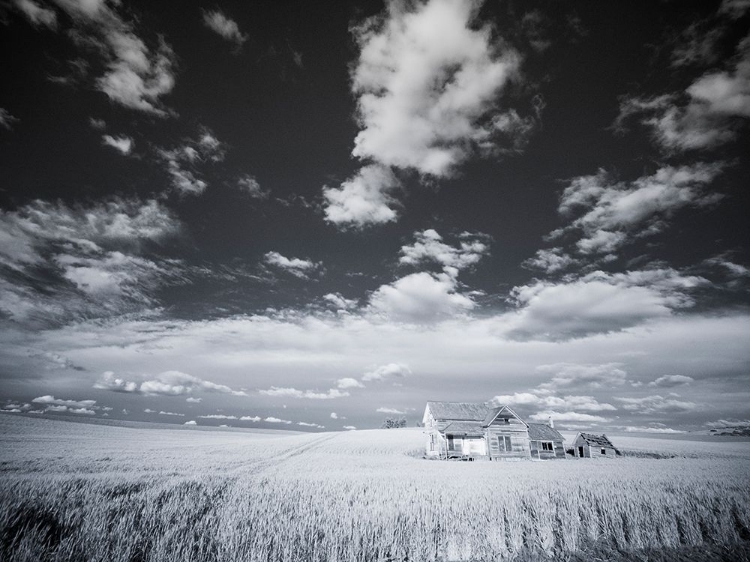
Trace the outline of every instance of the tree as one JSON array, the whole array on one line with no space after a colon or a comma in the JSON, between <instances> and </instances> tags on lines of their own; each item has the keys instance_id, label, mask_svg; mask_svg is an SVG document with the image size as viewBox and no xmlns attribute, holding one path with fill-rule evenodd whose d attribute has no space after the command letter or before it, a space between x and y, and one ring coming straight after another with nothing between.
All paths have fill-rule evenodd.
<instances>
[{"instance_id":1,"label":"tree","mask_svg":"<svg viewBox=\"0 0 750 562\"><path fill-rule=\"evenodd\" d=\"M394 428L402 428L406 427L406 418L400 418L398 419L394 418L386 418L381 426L381 428L389 429Z\"/></svg>"}]
</instances>

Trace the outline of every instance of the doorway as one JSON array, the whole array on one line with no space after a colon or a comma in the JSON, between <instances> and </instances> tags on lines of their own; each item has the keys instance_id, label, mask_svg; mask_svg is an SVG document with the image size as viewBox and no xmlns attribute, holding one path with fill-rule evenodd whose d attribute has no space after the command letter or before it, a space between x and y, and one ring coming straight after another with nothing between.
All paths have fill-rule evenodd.
<instances>
[{"instance_id":1,"label":"doorway","mask_svg":"<svg viewBox=\"0 0 750 562\"><path fill-rule=\"evenodd\" d=\"M584 448L585 447L582 446L578 447L579 455L579 457L583 458L584 456Z\"/></svg>"}]
</instances>

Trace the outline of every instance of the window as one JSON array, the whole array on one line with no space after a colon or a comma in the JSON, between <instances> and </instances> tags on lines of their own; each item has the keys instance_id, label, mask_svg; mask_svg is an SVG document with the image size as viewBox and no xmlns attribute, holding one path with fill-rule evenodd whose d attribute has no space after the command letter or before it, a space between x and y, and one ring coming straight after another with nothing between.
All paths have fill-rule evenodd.
<instances>
[{"instance_id":1,"label":"window","mask_svg":"<svg viewBox=\"0 0 750 562\"><path fill-rule=\"evenodd\" d=\"M511 440L510 436L498 436L498 440L499 450L502 452L511 452L512 450Z\"/></svg>"},{"instance_id":2,"label":"window","mask_svg":"<svg viewBox=\"0 0 750 562\"><path fill-rule=\"evenodd\" d=\"M433 434L431 434L430 439L430 451L435 451L436 447L436 436Z\"/></svg>"},{"instance_id":3,"label":"window","mask_svg":"<svg viewBox=\"0 0 750 562\"><path fill-rule=\"evenodd\" d=\"M601 450L601 454L604 455L608 454L606 453L606 449L602 448Z\"/></svg>"},{"instance_id":4,"label":"window","mask_svg":"<svg viewBox=\"0 0 750 562\"><path fill-rule=\"evenodd\" d=\"M554 449L553 442L541 442L541 450L544 451L554 451Z\"/></svg>"}]
</instances>

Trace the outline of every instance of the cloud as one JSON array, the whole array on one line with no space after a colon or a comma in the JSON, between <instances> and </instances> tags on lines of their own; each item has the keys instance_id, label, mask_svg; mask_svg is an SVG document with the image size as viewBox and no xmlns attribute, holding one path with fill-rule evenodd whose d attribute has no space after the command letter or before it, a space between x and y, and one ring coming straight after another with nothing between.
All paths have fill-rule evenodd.
<instances>
[{"instance_id":1,"label":"cloud","mask_svg":"<svg viewBox=\"0 0 750 562\"><path fill-rule=\"evenodd\" d=\"M207 415L202 415L198 416L199 418L206 419L210 419L231 420L235 420L239 419L237 417L233 415L215 414L211 414Z\"/></svg>"},{"instance_id":2,"label":"cloud","mask_svg":"<svg viewBox=\"0 0 750 562\"><path fill-rule=\"evenodd\" d=\"M191 403L201 403L202 399L203 398L189 397L187 399L186 397L186 402Z\"/></svg>"},{"instance_id":3,"label":"cloud","mask_svg":"<svg viewBox=\"0 0 750 562\"><path fill-rule=\"evenodd\" d=\"M185 139L181 145L168 149L161 148L157 149L157 154L166 167L167 172L171 178L171 185L179 195L201 195L209 185L199 177L199 170L207 165L224 161L226 150L225 146L207 127L201 127L197 137Z\"/></svg>"},{"instance_id":4,"label":"cloud","mask_svg":"<svg viewBox=\"0 0 750 562\"><path fill-rule=\"evenodd\" d=\"M541 249L536 252L535 257L525 260L522 265L526 267L539 269L549 274L555 273L566 269L569 267L578 263L578 261L567 254L563 252L562 248L558 247L547 249Z\"/></svg>"},{"instance_id":5,"label":"cloud","mask_svg":"<svg viewBox=\"0 0 750 562\"><path fill-rule=\"evenodd\" d=\"M590 364L564 363L557 363L537 366L536 371L542 373L553 374L552 378L546 383L541 384L540 388L550 390L587 387L596 389L601 388L610 388L614 386L622 386L627 380L627 372L622 368L622 364L618 363Z\"/></svg>"},{"instance_id":6,"label":"cloud","mask_svg":"<svg viewBox=\"0 0 750 562\"><path fill-rule=\"evenodd\" d=\"M243 193L254 199L267 199L269 196L269 192L262 189L258 181L252 176L248 174L245 174L237 178L236 183L237 188Z\"/></svg>"},{"instance_id":7,"label":"cloud","mask_svg":"<svg viewBox=\"0 0 750 562\"><path fill-rule=\"evenodd\" d=\"M377 408L376 412L381 413L398 415L402 415L406 413L405 412L394 408L384 407L381 407Z\"/></svg>"},{"instance_id":8,"label":"cloud","mask_svg":"<svg viewBox=\"0 0 750 562\"><path fill-rule=\"evenodd\" d=\"M240 421L244 421L257 422L261 421L261 418L258 416L241 416L243 417L239 417Z\"/></svg>"},{"instance_id":9,"label":"cloud","mask_svg":"<svg viewBox=\"0 0 750 562\"><path fill-rule=\"evenodd\" d=\"M390 169L384 166L374 164L363 167L353 176L342 183L340 187L323 187L323 195L325 202L325 220L338 226L360 228L367 226L395 221L398 217L397 213L392 207L399 205L391 194L402 185Z\"/></svg>"},{"instance_id":10,"label":"cloud","mask_svg":"<svg viewBox=\"0 0 750 562\"><path fill-rule=\"evenodd\" d=\"M108 135L103 135L102 140L104 145L109 146L120 152L122 155L129 155L132 150L134 142L130 137L124 136L115 137Z\"/></svg>"},{"instance_id":11,"label":"cloud","mask_svg":"<svg viewBox=\"0 0 750 562\"><path fill-rule=\"evenodd\" d=\"M610 419L605 417L571 411L561 412L551 410L547 410L542 412L530 415L530 419L537 421L546 421L551 418L555 422L559 421L564 422L568 421L577 422L602 423L610 421Z\"/></svg>"},{"instance_id":12,"label":"cloud","mask_svg":"<svg viewBox=\"0 0 750 562\"><path fill-rule=\"evenodd\" d=\"M325 426L314 423L304 422L298 422L297 425L300 426L307 427L311 427L320 429L324 429L326 427Z\"/></svg>"},{"instance_id":13,"label":"cloud","mask_svg":"<svg viewBox=\"0 0 750 562\"><path fill-rule=\"evenodd\" d=\"M493 43L490 25L476 26L476 4L454 0L431 0L420 4L388 3L386 14L368 19L353 31L361 52L352 73L352 92L357 95L358 113L361 130L355 139L354 157L371 159L383 165L417 170L420 174L445 177L474 151L490 148L497 131L497 120L503 116L497 106L497 96L518 71L519 54Z\"/></svg>"},{"instance_id":14,"label":"cloud","mask_svg":"<svg viewBox=\"0 0 750 562\"><path fill-rule=\"evenodd\" d=\"M416 240L413 244L401 246L399 264L416 266L426 262L434 262L440 264L448 275L455 276L457 272L477 264L483 257L489 254L489 245L485 242L487 235L464 233L456 247L444 243L442 237L433 229L428 229L420 232L415 232L414 236Z\"/></svg>"},{"instance_id":15,"label":"cloud","mask_svg":"<svg viewBox=\"0 0 750 562\"><path fill-rule=\"evenodd\" d=\"M298 258L288 258L275 251L271 251L264 254L264 263L272 265L297 277L303 279L309 279L309 274L321 265L312 261Z\"/></svg>"},{"instance_id":16,"label":"cloud","mask_svg":"<svg viewBox=\"0 0 750 562\"><path fill-rule=\"evenodd\" d=\"M626 426L622 429L626 432L654 433L659 434L681 434L686 432L682 430L677 430L672 428L666 427L640 426Z\"/></svg>"},{"instance_id":17,"label":"cloud","mask_svg":"<svg viewBox=\"0 0 750 562\"><path fill-rule=\"evenodd\" d=\"M217 9L217 10L203 12L203 21L206 26L226 40L234 44L237 51L239 51L244 43L249 39L248 35L240 32L238 25L235 21L227 17L224 13Z\"/></svg>"},{"instance_id":18,"label":"cloud","mask_svg":"<svg viewBox=\"0 0 750 562\"><path fill-rule=\"evenodd\" d=\"M284 424L288 424L286 425L293 423L289 420L286 420L270 416L262 420L265 422L269 423Z\"/></svg>"},{"instance_id":19,"label":"cloud","mask_svg":"<svg viewBox=\"0 0 750 562\"><path fill-rule=\"evenodd\" d=\"M194 420L189 420L191 421L187 421L182 425L186 425L191 426L197 425L197 422Z\"/></svg>"},{"instance_id":20,"label":"cloud","mask_svg":"<svg viewBox=\"0 0 750 562\"><path fill-rule=\"evenodd\" d=\"M160 98L170 92L175 84L175 56L171 48L161 37L155 48L150 48L137 33L133 24L125 20L118 10L120 3L111 5L101 1L56 0L57 5L70 17L73 28L68 34L76 44L85 47L86 52L95 52L99 58L97 66L104 66L105 72L95 80L97 89L104 93L114 102L125 107L160 117L165 117L173 113L163 106Z\"/></svg>"},{"instance_id":21,"label":"cloud","mask_svg":"<svg viewBox=\"0 0 750 562\"><path fill-rule=\"evenodd\" d=\"M58 399L51 395L45 395L33 399L31 402L37 404L63 406L76 409L90 409L96 404L96 400L70 400Z\"/></svg>"},{"instance_id":22,"label":"cloud","mask_svg":"<svg viewBox=\"0 0 750 562\"><path fill-rule=\"evenodd\" d=\"M115 376L114 372L110 371L105 371L93 387L94 388L126 393L135 393L140 391L140 387L138 383L126 380Z\"/></svg>"},{"instance_id":23,"label":"cloud","mask_svg":"<svg viewBox=\"0 0 750 562\"><path fill-rule=\"evenodd\" d=\"M332 419L339 419L339 417L335 412L331 412L330 417Z\"/></svg>"},{"instance_id":24,"label":"cloud","mask_svg":"<svg viewBox=\"0 0 750 562\"><path fill-rule=\"evenodd\" d=\"M733 19L739 19L745 15L750 9L750 0L723 0L719 8L718 13L727 15Z\"/></svg>"},{"instance_id":25,"label":"cloud","mask_svg":"<svg viewBox=\"0 0 750 562\"><path fill-rule=\"evenodd\" d=\"M448 319L467 312L477 305L470 297L457 292L457 282L454 277L446 274L435 275L425 272L420 272L405 276L389 284L380 286L370 297L369 309L373 314L380 315L394 321L400 321L409 323L426 324Z\"/></svg>"},{"instance_id":26,"label":"cloud","mask_svg":"<svg viewBox=\"0 0 750 562\"><path fill-rule=\"evenodd\" d=\"M709 427L718 429L739 428L750 428L750 420L730 419L722 419L710 422L706 422L705 425Z\"/></svg>"},{"instance_id":27,"label":"cloud","mask_svg":"<svg viewBox=\"0 0 750 562\"><path fill-rule=\"evenodd\" d=\"M339 293L331 293L324 295L323 299L330 303L334 307L339 310L348 310L356 308L358 305L358 300L354 299L348 299L344 297Z\"/></svg>"},{"instance_id":28,"label":"cloud","mask_svg":"<svg viewBox=\"0 0 750 562\"><path fill-rule=\"evenodd\" d=\"M196 391L202 391L212 393L227 394L235 396L248 396L244 391L234 390L228 386L214 383L183 372L173 370L160 373L154 378L139 382L129 381L116 377L112 371L107 371L94 383L94 388L117 392L134 393L150 396L158 395L175 396L190 394ZM200 399L187 400L193 402L200 402Z\"/></svg>"},{"instance_id":29,"label":"cloud","mask_svg":"<svg viewBox=\"0 0 750 562\"><path fill-rule=\"evenodd\" d=\"M92 267L115 268L119 262L128 262L127 269L159 269L156 264L131 255L139 252L150 244L158 244L180 233L181 223L156 200L114 199L87 206L68 207L64 203L36 200L14 211L0 211L0 252L7 266L19 273L38 274L41 267L49 274L65 272L78 260ZM123 272L123 276L137 277L138 271Z\"/></svg>"},{"instance_id":30,"label":"cloud","mask_svg":"<svg viewBox=\"0 0 750 562\"><path fill-rule=\"evenodd\" d=\"M679 40L672 53L671 59L671 66L677 68L695 65L709 65L717 62L720 58L719 50L717 46L726 30L721 26L717 26L715 21L707 20L697 20L680 33Z\"/></svg>"},{"instance_id":31,"label":"cloud","mask_svg":"<svg viewBox=\"0 0 750 562\"><path fill-rule=\"evenodd\" d=\"M45 26L50 29L56 29L57 25L57 18L56 13L52 10L41 6L32 0L13 0L13 5L27 18L30 23L36 27Z\"/></svg>"},{"instance_id":32,"label":"cloud","mask_svg":"<svg viewBox=\"0 0 750 562\"><path fill-rule=\"evenodd\" d=\"M396 378L404 378L413 374L408 365L400 363L389 363L387 364L381 365L372 370L365 373L362 377L362 381L381 381Z\"/></svg>"},{"instance_id":33,"label":"cloud","mask_svg":"<svg viewBox=\"0 0 750 562\"><path fill-rule=\"evenodd\" d=\"M750 268L747 267L741 264L734 263L727 258L726 254L704 260L704 263L722 267L730 276L738 278L750 276Z\"/></svg>"},{"instance_id":34,"label":"cloud","mask_svg":"<svg viewBox=\"0 0 750 562\"><path fill-rule=\"evenodd\" d=\"M386 12L369 18L352 29L360 51L351 73L351 89L357 100L357 117L360 128L352 155L365 163L360 171L338 188L324 188L326 220L335 224L360 227L394 221L398 218L392 193L399 184L391 169L414 170L422 176L441 178L453 175L457 167L474 155L488 155L500 151L500 139L510 139L510 150L518 150L534 125L534 118L521 118L514 109L502 110L498 103L499 97L511 79L517 78L520 58L516 52L494 40L491 25L477 25L478 3L455 0L430 0L418 3L388 2Z\"/></svg>"},{"instance_id":35,"label":"cloud","mask_svg":"<svg viewBox=\"0 0 750 562\"><path fill-rule=\"evenodd\" d=\"M463 394L456 400L476 400L476 396L512 395L559 377L547 394L536 392L541 397L593 396L599 404L610 403L619 411L594 411L565 406L524 408L531 414L546 410L585 413L607 417L619 414L618 425L648 425L635 417L636 411L624 409L612 396L638 398L650 394L660 394L666 399L714 404L669 426L682 429L684 424L743 417L746 390L742 383L750 355L745 343L750 333L750 317L741 311L693 311L662 317L621 331L548 341L531 338L511 339L504 336L508 318L502 313L467 316L424 327L381 322L363 314L339 315L325 311L309 310L291 314L249 314L193 320L164 315L87 321L31 333L0 329L0 355L6 382L21 389L39 388L39 380L29 380L23 373L46 373L29 354L31 349L63 354L90 373L99 373L116 364L118 377L139 383L156 378L156 374L170 369L192 374L213 373L211 380L237 390L249 384L248 373L252 373L255 388L285 387L324 393L341 378L355 377L368 387L365 391L354 391L344 400L311 400L265 396L253 390L258 400L288 405L288 411L311 406L327 418L331 412L350 418L345 423L377 424L376 408L404 405L393 396L410 394L427 397L461 375ZM693 383L682 398L651 390L646 384L662 374L680 373L711 384ZM408 365L412 374L379 382L363 380L362 375L390 363ZM192 393L177 396L169 409L163 399L143 397L141 407L179 411L187 396L208 397L197 386ZM91 385L81 373L72 373L68 398L86 398L86 385ZM292 419L279 410L263 413ZM210 412L185 409L192 417ZM645 381L639 389L631 387L631 381ZM299 415L296 420L312 421L315 417ZM394 395L393 382L404 383ZM241 413L253 416L262 412L246 410ZM126 373L152 373L139 377Z\"/></svg>"},{"instance_id":36,"label":"cloud","mask_svg":"<svg viewBox=\"0 0 750 562\"><path fill-rule=\"evenodd\" d=\"M679 167L665 166L652 175L639 178L631 182L616 181L602 169L596 175L576 177L564 191L560 199L559 212L566 216L580 214L565 230L581 230L584 236L577 243L578 250L584 254L612 252L636 237L649 235L663 230L668 219L682 207L706 207L714 204L721 198L720 194L706 192L706 188L724 168L722 163L698 163Z\"/></svg>"},{"instance_id":37,"label":"cloud","mask_svg":"<svg viewBox=\"0 0 750 562\"><path fill-rule=\"evenodd\" d=\"M325 392L321 392L313 390L301 390L294 388L289 388L272 386L270 389L259 390L259 393L267 396L299 398L321 400L335 399L349 396L348 392L337 389L330 389Z\"/></svg>"},{"instance_id":38,"label":"cloud","mask_svg":"<svg viewBox=\"0 0 750 562\"><path fill-rule=\"evenodd\" d=\"M694 402L680 401L673 398L666 398L658 395L639 398L623 397L616 397L615 399L623 404L622 409L633 411L644 414L665 413L679 413L697 410L701 407Z\"/></svg>"},{"instance_id":39,"label":"cloud","mask_svg":"<svg viewBox=\"0 0 750 562\"><path fill-rule=\"evenodd\" d=\"M95 415L95 409L99 409L96 405L96 400L71 400L57 399L51 395L45 395L33 399L31 403L46 405L44 412L61 413L69 413L79 415Z\"/></svg>"},{"instance_id":40,"label":"cloud","mask_svg":"<svg viewBox=\"0 0 750 562\"><path fill-rule=\"evenodd\" d=\"M355 426L347 425L342 427L344 428L343 429L350 431L353 431L357 429Z\"/></svg>"},{"instance_id":41,"label":"cloud","mask_svg":"<svg viewBox=\"0 0 750 562\"><path fill-rule=\"evenodd\" d=\"M364 388L363 384L354 378L346 377L347 378L342 378L337 381L337 386L339 389L358 388Z\"/></svg>"},{"instance_id":42,"label":"cloud","mask_svg":"<svg viewBox=\"0 0 750 562\"><path fill-rule=\"evenodd\" d=\"M621 99L620 113L613 126L617 131L627 131L626 124L631 118L638 116L641 124L651 129L653 140L669 154L692 150L712 149L735 139L739 125L750 116L750 35L738 42L735 54L727 68L704 73L682 92L665 94L651 97L627 96ZM677 51L675 60L680 64L699 58L705 60L713 55L711 41L716 39L716 31L709 37L704 33L699 41L692 41L688 47Z\"/></svg>"},{"instance_id":43,"label":"cloud","mask_svg":"<svg viewBox=\"0 0 750 562\"><path fill-rule=\"evenodd\" d=\"M511 292L511 300L520 308L508 316L507 333L513 337L535 337L553 340L566 337L578 337L588 334L620 330L671 314L673 309L689 308L695 303L688 292L697 288L708 285L708 281L701 277L683 275L674 269L664 268L613 274L596 271L574 280L554 282L536 280L530 285L514 287Z\"/></svg>"},{"instance_id":44,"label":"cloud","mask_svg":"<svg viewBox=\"0 0 750 562\"><path fill-rule=\"evenodd\" d=\"M4 108L0 108L0 126L8 130L12 130L13 124L19 121L19 119L11 114Z\"/></svg>"},{"instance_id":45,"label":"cloud","mask_svg":"<svg viewBox=\"0 0 750 562\"><path fill-rule=\"evenodd\" d=\"M647 385L653 387L671 388L692 383L695 380L691 377L682 375L666 375L658 378Z\"/></svg>"},{"instance_id":46,"label":"cloud","mask_svg":"<svg viewBox=\"0 0 750 562\"><path fill-rule=\"evenodd\" d=\"M618 409L609 403L600 403L592 396L567 395L562 397L539 394L542 390L541 389L523 393L515 393L511 395L498 395L493 398L491 402L501 405L506 405L513 406L518 405L549 409L555 408L569 410L598 411L613 411Z\"/></svg>"}]
</instances>

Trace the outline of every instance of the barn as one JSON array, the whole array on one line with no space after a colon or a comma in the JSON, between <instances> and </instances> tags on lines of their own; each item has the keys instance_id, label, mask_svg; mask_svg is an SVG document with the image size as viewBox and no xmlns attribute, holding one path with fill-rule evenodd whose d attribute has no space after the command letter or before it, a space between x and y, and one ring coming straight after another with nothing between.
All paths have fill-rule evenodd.
<instances>
[{"instance_id":1,"label":"barn","mask_svg":"<svg viewBox=\"0 0 750 562\"><path fill-rule=\"evenodd\" d=\"M617 455L622 454L615 447L606 435L602 434L601 435L586 433L578 433L573 442L573 450L575 458L589 458L608 457L613 458Z\"/></svg>"},{"instance_id":2,"label":"barn","mask_svg":"<svg viewBox=\"0 0 750 562\"><path fill-rule=\"evenodd\" d=\"M425 454L427 458L460 458L465 459L486 458L490 460L508 460L565 458L562 436L556 430L543 424L527 424L510 408L504 405L494 406L488 403L443 402L429 401L426 406L423 421L427 438Z\"/></svg>"}]
</instances>

